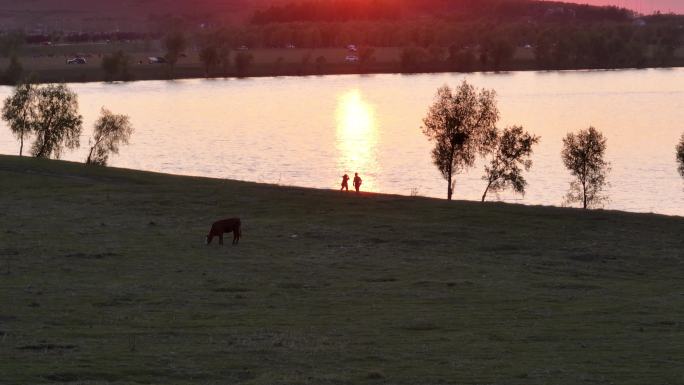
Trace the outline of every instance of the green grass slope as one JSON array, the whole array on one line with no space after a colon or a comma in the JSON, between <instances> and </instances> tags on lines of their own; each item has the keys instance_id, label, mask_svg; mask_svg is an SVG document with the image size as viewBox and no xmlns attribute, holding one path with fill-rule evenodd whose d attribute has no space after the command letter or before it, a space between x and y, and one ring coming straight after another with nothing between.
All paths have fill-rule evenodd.
<instances>
[{"instance_id":1,"label":"green grass slope","mask_svg":"<svg viewBox=\"0 0 684 385\"><path fill-rule=\"evenodd\" d=\"M662 216L437 200L313 190L92 167L72 163L0 156L0 384L619 384L680 384L684 382L684 218ZM212 220L239 215L245 223L240 246L206 246L203 242Z\"/></svg>"}]
</instances>

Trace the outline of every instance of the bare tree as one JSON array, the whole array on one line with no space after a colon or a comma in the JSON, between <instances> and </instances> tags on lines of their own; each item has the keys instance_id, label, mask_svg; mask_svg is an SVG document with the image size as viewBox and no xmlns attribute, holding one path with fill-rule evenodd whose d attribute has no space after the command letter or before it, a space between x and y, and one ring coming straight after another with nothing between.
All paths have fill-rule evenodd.
<instances>
[{"instance_id":1,"label":"bare tree","mask_svg":"<svg viewBox=\"0 0 684 385\"><path fill-rule=\"evenodd\" d=\"M20 141L20 149L19 156L23 155L24 140L29 138L33 131L34 108L35 100L35 88L31 83L21 84L16 86L12 95L5 100L2 111L2 119L8 122L10 130Z\"/></svg>"},{"instance_id":2,"label":"bare tree","mask_svg":"<svg viewBox=\"0 0 684 385\"><path fill-rule=\"evenodd\" d=\"M682 134L682 136L676 150L677 152L678 170L681 176L684 178L684 134Z\"/></svg>"},{"instance_id":3,"label":"bare tree","mask_svg":"<svg viewBox=\"0 0 684 385\"><path fill-rule=\"evenodd\" d=\"M482 202L484 202L489 191L498 192L510 188L517 193L524 195L527 182L522 174L523 169L528 172L532 165L532 161L530 157L533 151L532 147L539 142L540 138L527 132L525 132L521 126L515 126L504 129L501 133L498 133L493 149L493 156L491 162L485 168L485 174L482 179L488 183L482 197Z\"/></svg>"},{"instance_id":4,"label":"bare tree","mask_svg":"<svg viewBox=\"0 0 684 385\"><path fill-rule=\"evenodd\" d=\"M80 143L79 139L82 129L82 116L78 114L78 106L77 95L64 84L50 84L36 88L36 100L32 123L36 137L32 147L32 153L35 157L46 158L53 156L58 159L64 147L71 149L77 148Z\"/></svg>"},{"instance_id":5,"label":"bare tree","mask_svg":"<svg viewBox=\"0 0 684 385\"><path fill-rule=\"evenodd\" d=\"M604 190L607 185L606 177L610 169L610 163L604 160L607 144L607 140L602 133L593 127L575 133L569 133L563 140L562 161L575 179L571 182L569 191L565 198L567 203L581 202L584 209L595 207L604 202L607 198L604 194Z\"/></svg>"},{"instance_id":6,"label":"bare tree","mask_svg":"<svg viewBox=\"0 0 684 385\"><path fill-rule=\"evenodd\" d=\"M94 129L94 136L89 142L91 147L85 164L89 164L106 166L110 154L118 154L120 144L129 144L129 140L134 130L127 115L117 115L102 107L100 118L96 121Z\"/></svg>"},{"instance_id":7,"label":"bare tree","mask_svg":"<svg viewBox=\"0 0 684 385\"><path fill-rule=\"evenodd\" d=\"M435 142L435 146L432 152L434 163L448 183L447 199L452 200L455 183L454 174L460 173L473 166L477 155L489 152L496 136L496 129L495 125L499 118L499 114L496 102L496 93L492 90L482 90L478 92L473 86L464 81L454 92L447 86L443 86L438 90L435 102L430 108L422 129L425 135Z\"/></svg>"}]
</instances>

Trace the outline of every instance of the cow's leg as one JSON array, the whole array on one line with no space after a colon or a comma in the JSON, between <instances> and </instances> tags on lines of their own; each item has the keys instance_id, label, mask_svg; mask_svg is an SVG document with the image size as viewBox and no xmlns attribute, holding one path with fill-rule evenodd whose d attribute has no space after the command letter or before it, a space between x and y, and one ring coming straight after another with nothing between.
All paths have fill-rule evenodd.
<instances>
[{"instance_id":1,"label":"cow's leg","mask_svg":"<svg viewBox=\"0 0 684 385\"><path fill-rule=\"evenodd\" d=\"M222 245L224 244L223 238L223 234L220 234L219 237L219 244Z\"/></svg>"}]
</instances>

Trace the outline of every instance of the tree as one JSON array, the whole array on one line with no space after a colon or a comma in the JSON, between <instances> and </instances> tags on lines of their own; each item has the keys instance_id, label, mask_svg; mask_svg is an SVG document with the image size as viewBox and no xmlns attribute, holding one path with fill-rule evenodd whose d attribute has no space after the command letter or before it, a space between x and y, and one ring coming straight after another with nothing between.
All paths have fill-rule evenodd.
<instances>
[{"instance_id":1,"label":"tree","mask_svg":"<svg viewBox=\"0 0 684 385\"><path fill-rule=\"evenodd\" d=\"M423 133L436 143L432 152L433 161L448 184L447 198L451 201L455 184L454 174L460 173L474 165L477 154L485 154L491 150L491 146L496 136L496 129L495 125L499 118L495 91L484 89L478 92L473 86L464 81L454 92L447 86L443 86L438 90L435 102L430 108L427 116L424 120Z\"/></svg>"},{"instance_id":2,"label":"tree","mask_svg":"<svg viewBox=\"0 0 684 385\"><path fill-rule=\"evenodd\" d=\"M327 64L327 60L325 56L320 56L316 58L316 69L318 74L323 73L324 70Z\"/></svg>"},{"instance_id":3,"label":"tree","mask_svg":"<svg viewBox=\"0 0 684 385\"><path fill-rule=\"evenodd\" d=\"M435 45L431 45L427 50L429 58L429 61L433 64L437 64L441 63L445 60L447 51L442 47Z\"/></svg>"},{"instance_id":4,"label":"tree","mask_svg":"<svg viewBox=\"0 0 684 385\"><path fill-rule=\"evenodd\" d=\"M552 65L552 58L554 43L550 37L551 31L540 31L537 36L537 39L534 46L534 52L536 64L539 68L544 69L550 68Z\"/></svg>"},{"instance_id":5,"label":"tree","mask_svg":"<svg viewBox=\"0 0 684 385\"><path fill-rule=\"evenodd\" d=\"M17 55L13 53L10 59L10 62L3 75L3 79L6 84L16 84L22 77L24 71L22 66Z\"/></svg>"},{"instance_id":6,"label":"tree","mask_svg":"<svg viewBox=\"0 0 684 385\"><path fill-rule=\"evenodd\" d=\"M227 76L229 70L231 65L231 51L230 47L225 44L219 45L218 52L219 64L222 70L224 76Z\"/></svg>"},{"instance_id":7,"label":"tree","mask_svg":"<svg viewBox=\"0 0 684 385\"><path fill-rule=\"evenodd\" d=\"M54 157L59 158L64 147L71 149L77 148L80 143L79 139L82 129L82 116L78 114L78 106L77 95L64 84L50 84L36 88L34 105L31 124L36 137L32 147L32 153L35 157L44 158Z\"/></svg>"},{"instance_id":8,"label":"tree","mask_svg":"<svg viewBox=\"0 0 684 385\"><path fill-rule=\"evenodd\" d=\"M366 46L359 48L359 64L360 68L364 68L364 69L374 60L375 50L374 48L370 47L364 47Z\"/></svg>"},{"instance_id":9,"label":"tree","mask_svg":"<svg viewBox=\"0 0 684 385\"><path fill-rule=\"evenodd\" d=\"M253 61L253 54L246 52L239 52L235 58L235 62L236 70L239 76L243 76L246 75L248 69L251 65Z\"/></svg>"},{"instance_id":10,"label":"tree","mask_svg":"<svg viewBox=\"0 0 684 385\"><path fill-rule=\"evenodd\" d=\"M10 130L20 141L20 150L19 155L23 157L23 151L24 141L32 134L34 127L33 127L35 95L36 89L31 83L17 85L14 90L13 94L5 100L2 111L2 119L8 122Z\"/></svg>"},{"instance_id":11,"label":"tree","mask_svg":"<svg viewBox=\"0 0 684 385\"><path fill-rule=\"evenodd\" d=\"M607 145L607 140L602 133L593 127L575 133L569 133L563 140L562 160L565 166L571 173L575 179L571 182L569 191L566 197L566 203L581 202L584 209L598 206L607 199L603 193L607 183L606 178L610 168L610 164L604 158Z\"/></svg>"},{"instance_id":12,"label":"tree","mask_svg":"<svg viewBox=\"0 0 684 385\"><path fill-rule=\"evenodd\" d=\"M453 69L460 72L468 72L472 71L475 67L476 57L472 49L468 48L460 48L456 46L452 46L450 49L450 52L448 60L453 65Z\"/></svg>"},{"instance_id":13,"label":"tree","mask_svg":"<svg viewBox=\"0 0 684 385\"><path fill-rule=\"evenodd\" d=\"M217 67L220 63L219 52L215 45L210 44L205 46L200 50L199 57L203 64L205 68L205 77L209 77L213 69Z\"/></svg>"},{"instance_id":14,"label":"tree","mask_svg":"<svg viewBox=\"0 0 684 385\"><path fill-rule=\"evenodd\" d=\"M93 138L89 142L91 147L86 162L88 164L106 166L110 154L118 154L120 144L128 144L131 136L134 130L127 115L117 115L102 107L100 118L95 123Z\"/></svg>"},{"instance_id":15,"label":"tree","mask_svg":"<svg viewBox=\"0 0 684 385\"><path fill-rule=\"evenodd\" d=\"M309 66L310 61L311 63L312 53L310 52L306 52L302 57L300 64L299 73L302 74L306 73Z\"/></svg>"},{"instance_id":16,"label":"tree","mask_svg":"<svg viewBox=\"0 0 684 385\"><path fill-rule=\"evenodd\" d=\"M166 49L166 53L165 57L168 64L170 72L172 73L182 53L186 47L186 40L184 35L180 32L175 32L170 34L166 37L164 41L164 45Z\"/></svg>"},{"instance_id":17,"label":"tree","mask_svg":"<svg viewBox=\"0 0 684 385\"><path fill-rule=\"evenodd\" d=\"M412 72L421 70L423 66L427 59L427 53L425 49L417 47L407 47L402 50L400 58L401 64L403 70Z\"/></svg>"},{"instance_id":18,"label":"tree","mask_svg":"<svg viewBox=\"0 0 684 385\"><path fill-rule=\"evenodd\" d=\"M484 202L489 191L498 192L508 188L512 189L517 193L524 195L527 182L522 174L523 169L528 172L532 165L532 161L530 157L532 153L532 147L539 142L540 137L524 132L522 126L514 126L504 129L501 133L497 133L497 137L493 146L493 156L489 165L485 166L485 174L482 179L488 183L482 197L482 202Z\"/></svg>"},{"instance_id":19,"label":"tree","mask_svg":"<svg viewBox=\"0 0 684 385\"><path fill-rule=\"evenodd\" d=\"M102 61L102 68L105 73L105 77L107 81L120 80L129 80L130 76L129 69L130 57L121 50L120 50L110 55L105 56Z\"/></svg>"},{"instance_id":20,"label":"tree","mask_svg":"<svg viewBox=\"0 0 684 385\"><path fill-rule=\"evenodd\" d=\"M495 70L499 70L504 66L508 64L513 57L515 52L515 46L511 42L504 38L500 38L493 42L490 52L491 56L491 60Z\"/></svg>"},{"instance_id":21,"label":"tree","mask_svg":"<svg viewBox=\"0 0 684 385\"><path fill-rule=\"evenodd\" d=\"M676 158L677 156L678 166L678 170L681 176L684 178L684 134L682 134L682 136L678 145L676 149L677 153Z\"/></svg>"},{"instance_id":22,"label":"tree","mask_svg":"<svg viewBox=\"0 0 684 385\"><path fill-rule=\"evenodd\" d=\"M26 37L23 32L10 32L8 33L4 33L0 38L0 55L7 57L18 54L26 43Z\"/></svg>"}]
</instances>

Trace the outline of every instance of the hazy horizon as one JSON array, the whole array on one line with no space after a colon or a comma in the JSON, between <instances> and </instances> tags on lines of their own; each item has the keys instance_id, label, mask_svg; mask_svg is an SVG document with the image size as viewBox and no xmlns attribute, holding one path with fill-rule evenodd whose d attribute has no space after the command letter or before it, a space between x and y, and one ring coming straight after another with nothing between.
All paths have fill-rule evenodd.
<instances>
[{"instance_id":1,"label":"hazy horizon","mask_svg":"<svg viewBox=\"0 0 684 385\"><path fill-rule=\"evenodd\" d=\"M641 13L649 14L658 11L665 13L670 12L684 14L684 1L680 0L565 0L565 1L583 4L598 5L613 5L631 9ZM558 0L547 0L550 1L560 1Z\"/></svg>"}]
</instances>

